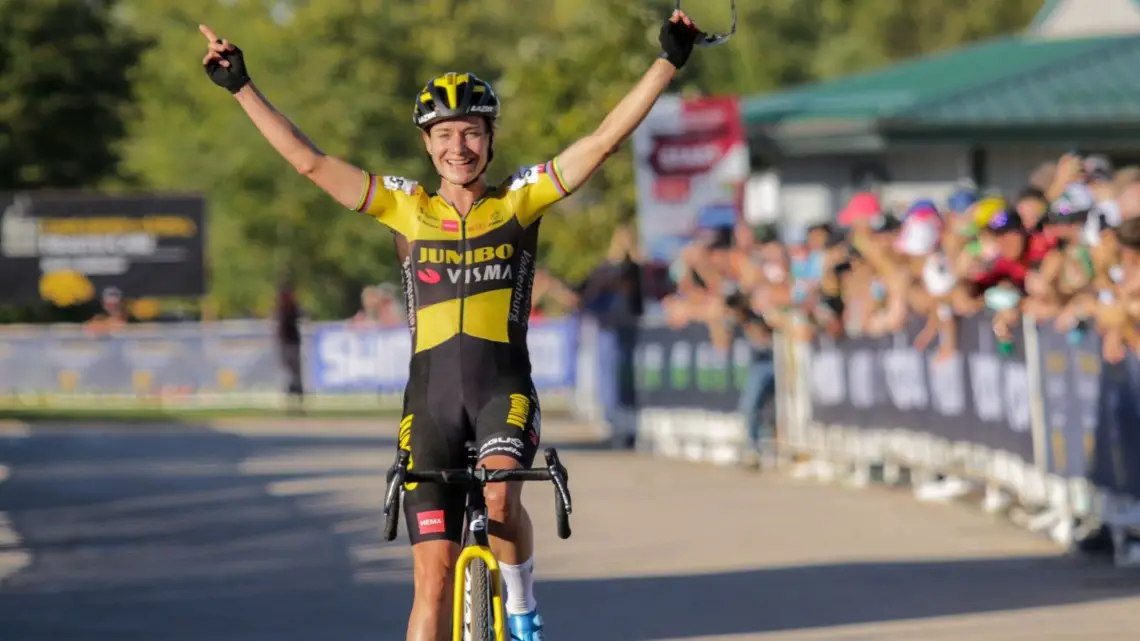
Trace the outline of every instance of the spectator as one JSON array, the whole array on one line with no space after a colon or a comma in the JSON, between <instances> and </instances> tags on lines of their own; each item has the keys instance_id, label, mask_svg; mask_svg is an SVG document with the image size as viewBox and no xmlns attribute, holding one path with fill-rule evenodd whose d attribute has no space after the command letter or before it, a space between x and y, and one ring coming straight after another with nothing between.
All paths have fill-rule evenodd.
<instances>
[{"instance_id":1,"label":"spectator","mask_svg":"<svg viewBox=\"0 0 1140 641\"><path fill-rule=\"evenodd\" d=\"M120 289L112 286L104 289L101 298L101 311L91 318L84 326L84 332L95 335L106 335L127 325L131 321Z\"/></svg>"},{"instance_id":2,"label":"spectator","mask_svg":"<svg viewBox=\"0 0 1140 641\"><path fill-rule=\"evenodd\" d=\"M539 321L548 316L558 316L578 308L580 301L579 295L564 282L543 268L536 268L531 296L531 308L530 317L531 321Z\"/></svg>"},{"instance_id":3,"label":"spectator","mask_svg":"<svg viewBox=\"0 0 1140 641\"><path fill-rule=\"evenodd\" d=\"M275 316L276 334L281 362L287 378L287 411L291 414L304 414L304 394L302 372L302 358L301 311L296 299L293 278L291 272L285 270L280 278L276 297Z\"/></svg>"},{"instance_id":4,"label":"spectator","mask_svg":"<svg viewBox=\"0 0 1140 641\"><path fill-rule=\"evenodd\" d=\"M775 426L771 411L767 412L774 400L776 387L775 364L772 346L772 326L755 310L749 297L744 292L734 291L725 298L727 313L724 323L718 330L719 342L723 349L729 346L732 333L738 327L748 347L748 373L738 401L738 409L744 420L750 445L749 450L751 456L745 459L745 464L756 469L772 465L775 458Z\"/></svg>"},{"instance_id":5,"label":"spectator","mask_svg":"<svg viewBox=\"0 0 1140 641\"><path fill-rule=\"evenodd\" d=\"M393 328L406 325L406 319L399 296L395 287L387 283L363 288L361 295L361 308L350 321L350 325L355 328Z\"/></svg>"},{"instance_id":6,"label":"spectator","mask_svg":"<svg viewBox=\"0 0 1140 641\"><path fill-rule=\"evenodd\" d=\"M1014 207L1027 229L1037 231L1041 229L1047 212L1049 208L1049 203L1043 191L1033 186L1026 186L1018 195L1014 202Z\"/></svg>"},{"instance_id":7,"label":"spectator","mask_svg":"<svg viewBox=\"0 0 1140 641\"><path fill-rule=\"evenodd\" d=\"M581 288L580 299L583 307L601 320L606 325L614 327L634 327L644 313L644 302L642 292L642 266L644 259L637 245L636 232L626 223L616 228L605 260L592 272ZM566 302L577 305L578 299L567 298Z\"/></svg>"},{"instance_id":8,"label":"spectator","mask_svg":"<svg viewBox=\"0 0 1140 641\"><path fill-rule=\"evenodd\" d=\"M771 466L775 459L775 424L773 408L775 393L775 363L772 345L773 324L784 325L787 321L782 312L793 302L794 269L788 253L780 241L774 227L764 224L751 229L739 222L734 229L734 244L727 249L728 257L726 264L712 263L719 271L721 297L713 303L713 308L722 310L721 321L709 324L710 339L723 354L729 354L738 329L748 348L748 373L738 400L738 410L744 419L750 446L744 464L754 469Z\"/></svg>"},{"instance_id":9,"label":"spectator","mask_svg":"<svg viewBox=\"0 0 1140 641\"><path fill-rule=\"evenodd\" d=\"M734 235L732 227L713 227L698 230L693 241L682 249L670 269L677 290L662 302L667 322L674 327L682 327L692 322L708 322L717 323L723 316L723 307L720 296L731 257Z\"/></svg>"},{"instance_id":10,"label":"spectator","mask_svg":"<svg viewBox=\"0 0 1140 641\"><path fill-rule=\"evenodd\" d=\"M621 224L615 231L605 260L591 274L581 288L580 300L583 309L597 318L603 331L598 340L613 346L603 358L613 358L602 362L607 370L603 375L612 374L616 382L616 397L607 396L603 401L609 423L618 428L615 432L618 444L627 447L633 446L636 428L631 411L637 407L635 365L635 352L637 347L639 322L644 314L642 255L638 246L635 230L629 224Z\"/></svg>"},{"instance_id":11,"label":"spectator","mask_svg":"<svg viewBox=\"0 0 1140 641\"><path fill-rule=\"evenodd\" d=\"M1117 203L1121 219L1124 220L1140 217L1140 180L1121 186L1119 195L1117 199Z\"/></svg>"},{"instance_id":12,"label":"spectator","mask_svg":"<svg viewBox=\"0 0 1140 641\"><path fill-rule=\"evenodd\" d=\"M1116 189L1113 164L1105 155L1090 155L1083 158L1082 165L1082 171L1084 178L1084 183L1092 194L1097 204L1113 200L1116 195Z\"/></svg>"}]
</instances>

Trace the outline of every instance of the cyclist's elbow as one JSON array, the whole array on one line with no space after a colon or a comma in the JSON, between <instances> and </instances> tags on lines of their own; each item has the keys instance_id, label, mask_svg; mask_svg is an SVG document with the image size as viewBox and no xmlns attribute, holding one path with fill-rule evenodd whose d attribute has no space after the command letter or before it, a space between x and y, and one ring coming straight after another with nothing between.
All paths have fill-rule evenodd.
<instances>
[{"instance_id":1,"label":"cyclist's elbow","mask_svg":"<svg viewBox=\"0 0 1140 641\"><path fill-rule=\"evenodd\" d=\"M319 156L315 155L294 159L291 164L298 173L306 178L313 179L317 173L320 165L320 160Z\"/></svg>"}]
</instances>

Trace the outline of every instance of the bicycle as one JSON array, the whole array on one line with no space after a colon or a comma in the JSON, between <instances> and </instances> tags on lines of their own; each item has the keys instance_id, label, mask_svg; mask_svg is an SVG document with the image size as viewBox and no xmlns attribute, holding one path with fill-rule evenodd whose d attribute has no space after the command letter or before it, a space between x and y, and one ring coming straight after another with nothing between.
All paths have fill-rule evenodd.
<instances>
[{"instance_id":1,"label":"bicycle","mask_svg":"<svg viewBox=\"0 0 1140 641\"><path fill-rule=\"evenodd\" d=\"M394 465L388 472L384 513L385 517L384 538L389 542L396 538L402 497L405 483L441 483L463 485L467 487L466 520L460 555L456 565L452 623L454 641L465 641L465 629L469 623L470 641L507 641L501 578L498 563L489 546L486 507L483 490L488 483L516 481L551 481L555 486L555 507L558 537L566 540L571 534L569 519L572 509L567 470L561 463L554 448L544 449L546 469L491 470L477 467L478 452L469 445L467 468L444 470L408 470L410 452L399 449Z\"/></svg>"}]
</instances>

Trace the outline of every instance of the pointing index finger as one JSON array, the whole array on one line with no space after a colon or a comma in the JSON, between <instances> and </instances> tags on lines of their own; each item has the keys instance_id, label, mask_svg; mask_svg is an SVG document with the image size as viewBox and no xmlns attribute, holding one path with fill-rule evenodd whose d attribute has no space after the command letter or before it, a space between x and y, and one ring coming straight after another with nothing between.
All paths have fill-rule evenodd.
<instances>
[{"instance_id":1,"label":"pointing index finger","mask_svg":"<svg viewBox=\"0 0 1140 641\"><path fill-rule=\"evenodd\" d=\"M200 24L199 27L200 32L205 36L208 41L213 42L219 42L220 38L207 26L203 24Z\"/></svg>"}]
</instances>

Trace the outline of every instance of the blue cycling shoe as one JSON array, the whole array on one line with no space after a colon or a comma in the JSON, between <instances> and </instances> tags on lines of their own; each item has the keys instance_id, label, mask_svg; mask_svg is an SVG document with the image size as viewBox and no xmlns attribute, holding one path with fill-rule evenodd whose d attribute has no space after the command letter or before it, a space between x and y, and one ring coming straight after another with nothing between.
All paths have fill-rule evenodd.
<instances>
[{"instance_id":1,"label":"blue cycling shoe","mask_svg":"<svg viewBox=\"0 0 1140 641\"><path fill-rule=\"evenodd\" d=\"M511 641L544 641L545 637L543 631L543 619L536 611L530 613L514 615L508 615L508 624Z\"/></svg>"}]
</instances>

